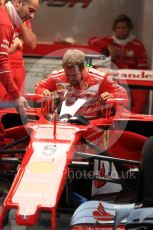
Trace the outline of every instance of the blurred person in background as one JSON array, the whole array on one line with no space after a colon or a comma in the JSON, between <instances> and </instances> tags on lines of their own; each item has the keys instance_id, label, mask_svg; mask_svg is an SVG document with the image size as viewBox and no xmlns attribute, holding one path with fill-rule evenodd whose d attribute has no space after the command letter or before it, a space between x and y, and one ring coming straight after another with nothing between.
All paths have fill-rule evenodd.
<instances>
[{"instance_id":1,"label":"blurred person in background","mask_svg":"<svg viewBox=\"0 0 153 230\"><path fill-rule=\"evenodd\" d=\"M112 36L99 38L92 38L88 40L89 46L95 47L101 53L107 56L111 56L111 61L115 64L117 68L122 69L139 69L144 70L148 69L148 60L145 48L142 42L135 38L135 36L131 34L131 30L133 29L133 24L131 20L128 16L124 15L118 15L114 20L112 27L114 32ZM131 111L137 113L143 113L144 108L147 102L149 92L146 90L142 90L132 89L130 90L131 96Z\"/></svg>"}]
</instances>

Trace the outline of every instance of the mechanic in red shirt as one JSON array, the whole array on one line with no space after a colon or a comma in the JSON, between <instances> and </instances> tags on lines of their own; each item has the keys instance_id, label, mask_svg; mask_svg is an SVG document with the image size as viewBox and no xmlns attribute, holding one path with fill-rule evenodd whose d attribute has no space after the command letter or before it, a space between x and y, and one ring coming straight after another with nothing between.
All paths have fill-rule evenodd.
<instances>
[{"instance_id":1,"label":"mechanic in red shirt","mask_svg":"<svg viewBox=\"0 0 153 230\"><path fill-rule=\"evenodd\" d=\"M30 107L29 106L25 98L21 95L19 90L16 84L13 79L9 62L9 50L13 42L14 35L15 31L16 30L20 31L21 34L24 34L25 40L30 35L26 33L25 24L24 26L23 22L33 18L36 11L39 6L39 0L27 0L23 1L17 0L13 0L12 2L8 2L4 5L0 7L0 13L1 17L0 24L0 81L10 97L15 103L16 108L19 110L22 115L25 115L25 109ZM3 138L4 132L1 122L0 124L0 144L2 147L5 143L4 139ZM0 107L3 107L3 101L0 100L1 105Z\"/></svg>"},{"instance_id":2,"label":"mechanic in red shirt","mask_svg":"<svg viewBox=\"0 0 153 230\"><path fill-rule=\"evenodd\" d=\"M15 82L17 86L21 93L24 93L24 89L25 73L24 63L23 56L23 46L26 46L32 49L33 49L36 47L37 43L37 38L36 36L33 32L31 28L31 24L29 20L28 20L23 23L25 24L24 27L25 33L22 33L22 34L18 31L15 32L15 37L14 42L10 48L9 53L9 60L10 62L12 75Z\"/></svg>"},{"instance_id":3,"label":"mechanic in red shirt","mask_svg":"<svg viewBox=\"0 0 153 230\"><path fill-rule=\"evenodd\" d=\"M122 87L117 84L118 83L112 80L112 79L101 72L96 70L93 68L89 68L85 67L85 55L82 51L75 49L71 49L66 51L63 57L63 69L59 71L55 71L51 74L45 79L38 82L35 86L35 91L36 93L44 95L45 97L50 95L52 91L56 91L60 94L62 90L66 90L66 89L72 93L71 98L81 97L81 93L87 93L88 97L95 98L95 102L92 105L86 106L84 110L81 115L83 115L86 117L97 117L101 116L102 100L106 100L112 98L128 98L126 90ZM127 105L127 101L122 103L125 107Z\"/></svg>"},{"instance_id":4,"label":"mechanic in red shirt","mask_svg":"<svg viewBox=\"0 0 153 230\"><path fill-rule=\"evenodd\" d=\"M113 35L109 37L97 38L91 38L89 41L89 46L93 46L93 47L97 48L98 51L107 56L111 56L112 61L116 66L117 68L122 69L144 69L142 70L148 69L148 60L147 56L146 51L143 44L131 34L131 31L133 27L133 24L130 18L125 15L120 15L115 18L115 19L112 26L114 33ZM146 90L135 90L133 89L129 92L131 92L131 111L137 113L142 113L145 105L147 101L149 92Z\"/></svg>"},{"instance_id":5,"label":"mechanic in red shirt","mask_svg":"<svg viewBox=\"0 0 153 230\"><path fill-rule=\"evenodd\" d=\"M26 46L32 49L36 47L37 42L37 38L35 34L33 32L31 28L31 24L29 20L24 22L25 27L24 25L23 29L26 30L24 34L23 32L21 35L20 31L16 30L14 36L13 43L10 48L9 51L9 61L11 69L12 76L21 94L23 95L24 91L25 75L25 71L23 55L23 46ZM1 82L0 83L0 89L1 93L0 98L1 101L10 101L11 99L6 90L3 86Z\"/></svg>"},{"instance_id":6,"label":"mechanic in red shirt","mask_svg":"<svg viewBox=\"0 0 153 230\"><path fill-rule=\"evenodd\" d=\"M11 69L12 76L21 94L23 95L24 91L25 75L25 71L23 55L23 46L26 46L32 49L36 47L37 42L37 38L35 34L33 32L31 28L31 24L29 20L24 22L25 27L24 25L23 29L26 30L24 34L23 32L21 35L20 31L16 30L14 36L13 43L10 48L9 51L9 61ZM0 101L10 101L11 99L6 90L3 86L1 82L0 83L0 90L1 92L0 97Z\"/></svg>"},{"instance_id":7,"label":"mechanic in red shirt","mask_svg":"<svg viewBox=\"0 0 153 230\"><path fill-rule=\"evenodd\" d=\"M27 35L28 36L26 33L26 29L24 29L25 25L24 26L23 22L30 19L34 17L34 13L35 13L39 5L39 1L37 0L33 0L29 1L25 0L26 1L22 2L18 0L14 0L11 2L7 2L4 6L0 6L0 13L1 17L0 24L0 80L2 83L8 94L10 95L11 99L15 101L16 107L19 107L20 112L25 115L25 108L29 108L27 102L24 97L20 94L19 90L16 85L13 79L10 66L9 63L9 51L10 47L12 44L15 30L19 30L22 33Z\"/></svg>"}]
</instances>

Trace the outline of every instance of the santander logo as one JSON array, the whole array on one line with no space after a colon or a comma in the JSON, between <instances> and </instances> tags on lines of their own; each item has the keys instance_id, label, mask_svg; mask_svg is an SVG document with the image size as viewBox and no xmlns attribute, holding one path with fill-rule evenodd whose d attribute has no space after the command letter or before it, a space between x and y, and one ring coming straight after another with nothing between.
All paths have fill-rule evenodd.
<instances>
[{"instance_id":1,"label":"santander logo","mask_svg":"<svg viewBox=\"0 0 153 230\"><path fill-rule=\"evenodd\" d=\"M115 79L131 80L135 80L144 81L144 80L153 81L153 71L149 70L137 70L125 69L122 69L118 70L114 70L108 71L109 75Z\"/></svg>"}]
</instances>

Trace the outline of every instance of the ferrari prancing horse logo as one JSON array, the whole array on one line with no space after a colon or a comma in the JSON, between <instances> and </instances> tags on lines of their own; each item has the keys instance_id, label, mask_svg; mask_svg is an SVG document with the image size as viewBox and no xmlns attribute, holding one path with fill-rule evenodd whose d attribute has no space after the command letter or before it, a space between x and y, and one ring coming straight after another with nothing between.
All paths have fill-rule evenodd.
<instances>
[{"instance_id":1,"label":"ferrari prancing horse logo","mask_svg":"<svg viewBox=\"0 0 153 230\"><path fill-rule=\"evenodd\" d=\"M83 84L83 90L86 90L88 88L88 84L89 83L85 82Z\"/></svg>"},{"instance_id":2,"label":"ferrari prancing horse logo","mask_svg":"<svg viewBox=\"0 0 153 230\"><path fill-rule=\"evenodd\" d=\"M109 130L105 130L103 135L103 139L104 147L107 148L109 143Z\"/></svg>"}]
</instances>

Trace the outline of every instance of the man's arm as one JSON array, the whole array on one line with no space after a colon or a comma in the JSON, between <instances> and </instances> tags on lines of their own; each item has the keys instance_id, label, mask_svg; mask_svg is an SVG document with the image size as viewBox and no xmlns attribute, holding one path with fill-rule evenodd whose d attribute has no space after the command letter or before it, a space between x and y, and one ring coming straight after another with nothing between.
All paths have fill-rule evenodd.
<instances>
[{"instance_id":1,"label":"man's arm","mask_svg":"<svg viewBox=\"0 0 153 230\"><path fill-rule=\"evenodd\" d=\"M144 43L142 43L138 41L137 41L138 43L136 55L138 56L136 56L137 62L137 68L140 69L148 69L148 60L147 53L143 44Z\"/></svg>"},{"instance_id":2,"label":"man's arm","mask_svg":"<svg viewBox=\"0 0 153 230\"><path fill-rule=\"evenodd\" d=\"M11 97L13 99L17 99L19 96L19 90L18 90L14 81L12 77L12 75L10 69L8 58L9 46L11 42L12 36L12 32L10 27L4 25L0 25L0 80L4 86L8 93Z\"/></svg>"},{"instance_id":3,"label":"man's arm","mask_svg":"<svg viewBox=\"0 0 153 230\"><path fill-rule=\"evenodd\" d=\"M105 77L104 75L104 79L102 83L100 88L101 96L102 99L105 100L112 98L121 98L126 99L126 100L122 102L123 107L124 106L128 106L129 97L128 96L127 92L125 88L121 86L115 81L110 77L106 75Z\"/></svg>"},{"instance_id":4,"label":"man's arm","mask_svg":"<svg viewBox=\"0 0 153 230\"><path fill-rule=\"evenodd\" d=\"M103 55L107 56L111 56L109 49L110 46L111 48L112 42L112 38L110 37L103 37L101 38L97 38L89 39L88 44L90 46L96 48L96 50L103 54Z\"/></svg>"},{"instance_id":5,"label":"man's arm","mask_svg":"<svg viewBox=\"0 0 153 230\"><path fill-rule=\"evenodd\" d=\"M15 52L19 49L19 50L23 48L23 42L20 38L16 37L13 42L14 43L10 46L9 50L9 54L11 54Z\"/></svg>"},{"instance_id":6,"label":"man's arm","mask_svg":"<svg viewBox=\"0 0 153 230\"><path fill-rule=\"evenodd\" d=\"M21 36L21 40L22 39L24 44L28 47L32 49L34 49L36 47L37 43L37 38L35 34L32 30L32 29L27 26L27 24L25 25L26 24L22 24L22 28L21 31L22 29L21 34L22 32Z\"/></svg>"},{"instance_id":7,"label":"man's arm","mask_svg":"<svg viewBox=\"0 0 153 230\"><path fill-rule=\"evenodd\" d=\"M7 92L15 102L16 106L17 107L18 107L21 113L21 114L25 115L25 108L27 108L29 107L25 98L21 96L20 97L19 91L13 79L10 69L8 58L9 46L11 42L13 34L11 33L13 33L10 27L5 25L0 25L0 80L7 91Z\"/></svg>"},{"instance_id":8,"label":"man's arm","mask_svg":"<svg viewBox=\"0 0 153 230\"><path fill-rule=\"evenodd\" d=\"M50 92L54 91L56 90L56 86L55 82L52 77L52 75L49 75L46 79L40 80L40 81L36 83L35 88L35 93L44 95L45 96L49 96Z\"/></svg>"}]
</instances>

